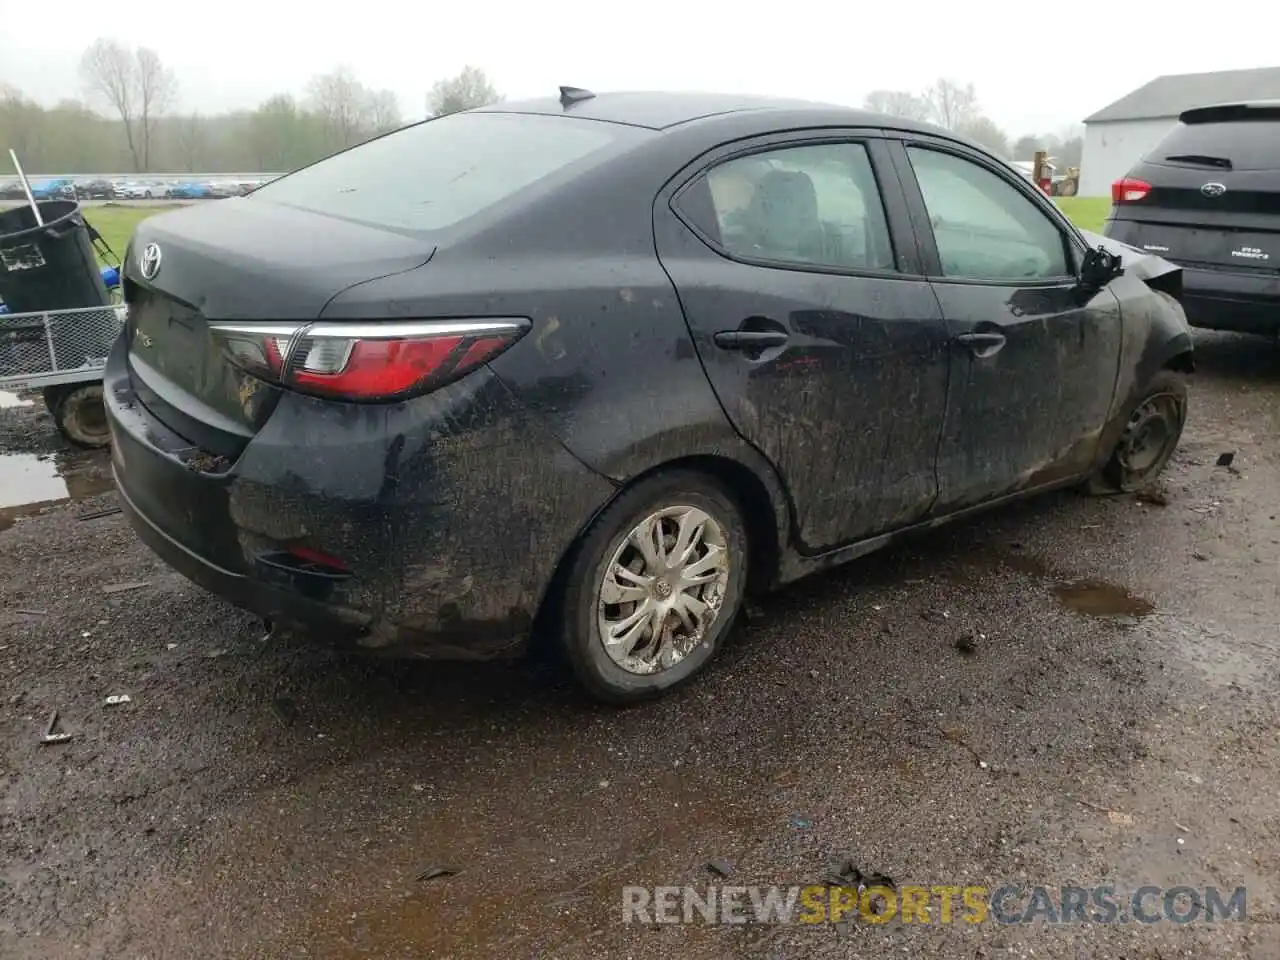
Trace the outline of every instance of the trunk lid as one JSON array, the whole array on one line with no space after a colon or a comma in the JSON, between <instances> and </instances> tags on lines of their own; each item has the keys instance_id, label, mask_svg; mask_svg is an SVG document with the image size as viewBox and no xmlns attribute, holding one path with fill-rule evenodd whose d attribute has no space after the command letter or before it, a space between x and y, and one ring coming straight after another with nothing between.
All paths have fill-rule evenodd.
<instances>
[{"instance_id":1,"label":"trunk lid","mask_svg":"<svg viewBox=\"0 0 1280 960\"><path fill-rule=\"evenodd\" d=\"M1280 107L1239 105L1188 111L1181 122L1127 177L1151 188L1141 200L1115 203L1111 214L1115 234L1141 249L1186 266L1235 272L1280 273Z\"/></svg>"},{"instance_id":2,"label":"trunk lid","mask_svg":"<svg viewBox=\"0 0 1280 960\"><path fill-rule=\"evenodd\" d=\"M125 332L131 378L142 404L171 429L203 449L233 460L274 409L280 390L229 363L207 329L211 321L308 321L316 319L332 297L359 283L416 268L430 259L435 246L425 239L253 199L229 199L189 208L142 222L131 242L124 271L129 320ZM148 250L160 252L157 268L143 270Z\"/></svg>"}]
</instances>

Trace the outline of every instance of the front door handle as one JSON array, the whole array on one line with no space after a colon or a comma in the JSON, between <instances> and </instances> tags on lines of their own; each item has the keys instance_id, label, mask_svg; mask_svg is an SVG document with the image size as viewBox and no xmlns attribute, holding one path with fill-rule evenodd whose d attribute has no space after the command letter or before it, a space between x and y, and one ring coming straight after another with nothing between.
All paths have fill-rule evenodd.
<instances>
[{"instance_id":1,"label":"front door handle","mask_svg":"<svg viewBox=\"0 0 1280 960\"><path fill-rule=\"evenodd\" d=\"M966 347L978 358L985 358L995 355L1004 345L1007 339L1003 334L996 332L971 332L957 335L954 339L955 342Z\"/></svg>"},{"instance_id":2,"label":"front door handle","mask_svg":"<svg viewBox=\"0 0 1280 960\"><path fill-rule=\"evenodd\" d=\"M723 349L749 352L761 352L768 349L785 345L788 339L788 333L780 330L732 330L718 332L713 335L713 342Z\"/></svg>"}]
</instances>

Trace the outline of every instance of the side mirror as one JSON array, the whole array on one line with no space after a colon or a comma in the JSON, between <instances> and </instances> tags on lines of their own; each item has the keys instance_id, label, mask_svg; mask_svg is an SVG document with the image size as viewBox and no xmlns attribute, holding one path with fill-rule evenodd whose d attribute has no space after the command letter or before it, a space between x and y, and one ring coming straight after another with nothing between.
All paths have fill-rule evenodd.
<instances>
[{"instance_id":1,"label":"side mirror","mask_svg":"<svg viewBox=\"0 0 1280 960\"><path fill-rule=\"evenodd\" d=\"M1086 253L1081 266L1080 277L1081 286L1089 290L1099 290L1124 271L1120 257L1100 246L1091 249Z\"/></svg>"}]
</instances>

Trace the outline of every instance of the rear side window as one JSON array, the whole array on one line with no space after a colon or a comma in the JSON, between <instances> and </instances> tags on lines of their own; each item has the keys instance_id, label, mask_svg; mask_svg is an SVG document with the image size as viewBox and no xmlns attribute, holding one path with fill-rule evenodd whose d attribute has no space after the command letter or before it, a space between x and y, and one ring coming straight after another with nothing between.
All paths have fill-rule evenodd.
<instances>
[{"instance_id":1,"label":"rear side window","mask_svg":"<svg viewBox=\"0 0 1280 960\"><path fill-rule=\"evenodd\" d=\"M726 254L738 258L839 269L889 271L896 268L883 206L865 145L851 142L786 147L731 159L709 170L701 186L709 194L714 230L708 230Z\"/></svg>"},{"instance_id":2,"label":"rear side window","mask_svg":"<svg viewBox=\"0 0 1280 960\"><path fill-rule=\"evenodd\" d=\"M1221 123L1179 124L1151 154L1147 159L1161 163L1175 163L1235 170L1280 170L1280 122L1255 120Z\"/></svg>"},{"instance_id":3,"label":"rear side window","mask_svg":"<svg viewBox=\"0 0 1280 960\"><path fill-rule=\"evenodd\" d=\"M649 132L639 128L575 118L525 114L461 113L412 126L351 149L261 187L249 197L249 201L267 201L388 228L421 233L443 229L472 216L534 184L597 155L625 139L633 139Z\"/></svg>"}]
</instances>

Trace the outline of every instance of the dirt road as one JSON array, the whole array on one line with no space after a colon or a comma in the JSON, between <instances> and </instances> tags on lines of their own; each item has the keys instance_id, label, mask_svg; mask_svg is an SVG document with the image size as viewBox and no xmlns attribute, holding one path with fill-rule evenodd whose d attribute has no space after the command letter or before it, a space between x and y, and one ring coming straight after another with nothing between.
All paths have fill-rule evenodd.
<instances>
[{"instance_id":1,"label":"dirt road","mask_svg":"<svg viewBox=\"0 0 1280 960\"><path fill-rule=\"evenodd\" d=\"M1280 635L1280 349L1246 338L1200 337L1191 422L1167 481L1167 504L1053 495L881 553L765 601L703 681L662 703L622 712L585 706L556 674L511 667L388 664L343 659L310 645L263 639L260 625L168 572L137 542L119 515L82 519L113 504L101 458L66 456L38 407L0 409L0 416L0 824L0 957L32 957L561 957L568 958L819 957L1280 957ZM1247 887L1247 922L732 925L624 925L623 886L716 883L706 864L721 857L733 884L819 884L834 857L907 884L968 886ZM52 709L71 741L40 746ZM436 866L457 874L415 880Z\"/></svg>"}]
</instances>

